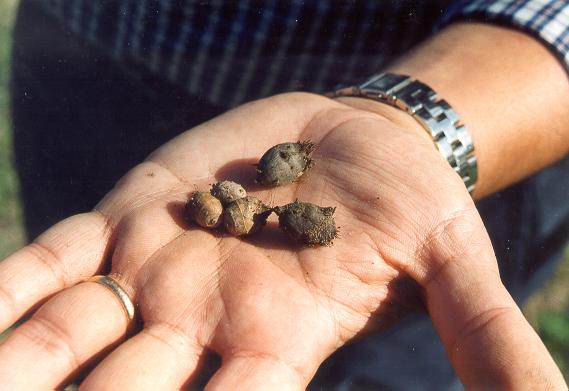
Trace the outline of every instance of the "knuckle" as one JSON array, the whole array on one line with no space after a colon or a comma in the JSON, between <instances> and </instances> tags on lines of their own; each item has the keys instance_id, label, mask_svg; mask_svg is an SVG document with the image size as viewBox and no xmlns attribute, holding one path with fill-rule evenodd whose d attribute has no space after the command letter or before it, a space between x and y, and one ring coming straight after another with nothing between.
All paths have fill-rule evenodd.
<instances>
[{"instance_id":1,"label":"knuckle","mask_svg":"<svg viewBox=\"0 0 569 391\"><path fill-rule=\"evenodd\" d=\"M52 275L53 279L57 282L58 286L62 289L70 285L70 279L64 267L60 257L54 250L38 241L37 241L30 244L24 248L24 251L28 252L28 255L37 262Z\"/></svg>"},{"instance_id":2,"label":"knuckle","mask_svg":"<svg viewBox=\"0 0 569 391\"><path fill-rule=\"evenodd\" d=\"M479 334L484 332L490 326L500 321L505 317L517 314L517 309L512 306L494 306L484 310L478 314L466 321L460 329L455 340L451 344L451 355L461 351L461 346L467 345L471 338L476 338Z\"/></svg>"},{"instance_id":3,"label":"knuckle","mask_svg":"<svg viewBox=\"0 0 569 391\"><path fill-rule=\"evenodd\" d=\"M426 232L423 240L416 251L415 258L422 261L422 269L421 276L418 280L423 286L427 286L444 272L451 263L458 262L478 256L487 248L492 247L476 208L460 209L446 213Z\"/></svg>"},{"instance_id":4,"label":"knuckle","mask_svg":"<svg viewBox=\"0 0 569 391\"><path fill-rule=\"evenodd\" d=\"M304 372L303 368L298 365L280 357L277 355L272 353L264 352L257 350L251 350L241 349L238 351L233 353L232 359L243 360L249 361L258 365L262 363L268 364L271 368L282 371L288 374L291 379L293 379L300 384L305 384L309 381L309 377Z\"/></svg>"},{"instance_id":5,"label":"knuckle","mask_svg":"<svg viewBox=\"0 0 569 391\"><path fill-rule=\"evenodd\" d=\"M12 291L5 286L0 283L0 306L1 310L0 311L3 315L4 319L10 319L11 321L15 321L18 315L19 311L17 310L16 301L12 293Z\"/></svg>"},{"instance_id":6,"label":"knuckle","mask_svg":"<svg viewBox=\"0 0 569 391\"><path fill-rule=\"evenodd\" d=\"M21 337L25 339L35 348L45 353L52 358L58 361L63 361L70 372L79 366L79 361L76 354L73 349L69 334L64 327L56 321L44 316L37 314L17 330Z\"/></svg>"},{"instance_id":7,"label":"knuckle","mask_svg":"<svg viewBox=\"0 0 569 391\"><path fill-rule=\"evenodd\" d=\"M193 338L189 336L187 332L178 326L166 322L162 322L143 329L143 333L150 338L157 342L161 345L173 351L177 354L186 355L196 352L201 352L203 349L203 345Z\"/></svg>"},{"instance_id":8,"label":"knuckle","mask_svg":"<svg viewBox=\"0 0 569 391\"><path fill-rule=\"evenodd\" d=\"M461 209L447 214L436 223L434 227L427 233L427 241L430 245L431 251L438 250L439 252L453 254L457 252L461 254L467 251L471 247L464 244L468 243L481 227L477 213L474 209Z\"/></svg>"}]
</instances>

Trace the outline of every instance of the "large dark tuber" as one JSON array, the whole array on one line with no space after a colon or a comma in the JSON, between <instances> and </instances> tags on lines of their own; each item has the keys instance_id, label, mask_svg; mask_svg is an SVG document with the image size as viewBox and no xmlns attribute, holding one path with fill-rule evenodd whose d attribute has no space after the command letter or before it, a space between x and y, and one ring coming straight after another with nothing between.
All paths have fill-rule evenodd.
<instances>
[{"instance_id":1,"label":"large dark tuber","mask_svg":"<svg viewBox=\"0 0 569 391\"><path fill-rule=\"evenodd\" d=\"M274 208L275 213L279 216L279 227L295 240L309 246L321 245L326 246L332 245L333 239L337 238L338 234L333 215L335 211L335 207L321 207L317 205L309 203L295 201L295 202L282 206Z\"/></svg>"},{"instance_id":2,"label":"large dark tuber","mask_svg":"<svg viewBox=\"0 0 569 391\"><path fill-rule=\"evenodd\" d=\"M256 182L263 185L277 186L293 182L312 166L313 162L309 155L315 150L315 144L307 141L305 142L289 142L275 145L267 151L261 158L257 166L257 173Z\"/></svg>"}]
</instances>

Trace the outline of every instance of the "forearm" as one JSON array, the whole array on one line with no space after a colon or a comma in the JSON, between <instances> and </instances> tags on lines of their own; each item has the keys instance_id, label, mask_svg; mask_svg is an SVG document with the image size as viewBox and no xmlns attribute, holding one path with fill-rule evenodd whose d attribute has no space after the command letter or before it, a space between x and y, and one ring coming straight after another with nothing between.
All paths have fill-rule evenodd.
<instances>
[{"instance_id":1,"label":"forearm","mask_svg":"<svg viewBox=\"0 0 569 391\"><path fill-rule=\"evenodd\" d=\"M392 72L407 74L429 85L456 110L472 134L479 167L479 177L474 197L480 198L499 190L562 158L569 152L569 84L566 71L554 55L542 44L526 34L510 29L488 25L460 23L449 27L388 68Z\"/></svg>"}]
</instances>

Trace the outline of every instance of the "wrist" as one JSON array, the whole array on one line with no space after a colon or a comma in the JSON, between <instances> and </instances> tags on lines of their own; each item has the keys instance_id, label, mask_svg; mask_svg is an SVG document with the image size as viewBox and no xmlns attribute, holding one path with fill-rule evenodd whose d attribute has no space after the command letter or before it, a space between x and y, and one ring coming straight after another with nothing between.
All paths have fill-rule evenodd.
<instances>
[{"instance_id":1,"label":"wrist","mask_svg":"<svg viewBox=\"0 0 569 391\"><path fill-rule=\"evenodd\" d=\"M335 100L353 108L374 113L397 125L406 131L417 136L422 139L435 147L431 138L423 127L409 114L397 108L381 102L359 97L337 97Z\"/></svg>"},{"instance_id":2,"label":"wrist","mask_svg":"<svg viewBox=\"0 0 569 391\"><path fill-rule=\"evenodd\" d=\"M437 150L447 163L459 176L471 195L475 189L477 178L477 165L476 158L473 153L474 149L470 133L466 127L461 123L460 118L453 108L432 89L424 83L410 76L392 73L381 73L372 76L356 85L341 87L328 96L339 96L360 97L383 103L398 108L413 117L421 126L429 136Z\"/></svg>"},{"instance_id":3,"label":"wrist","mask_svg":"<svg viewBox=\"0 0 569 391\"><path fill-rule=\"evenodd\" d=\"M479 198L503 188L539 170L563 157L569 149L569 114L564 104L569 98L569 85L566 72L556 58L535 39L521 32L497 26L462 23L449 27L388 68L388 72L407 74L429 85L450 103L472 134L478 159L479 177L475 195Z\"/></svg>"}]
</instances>

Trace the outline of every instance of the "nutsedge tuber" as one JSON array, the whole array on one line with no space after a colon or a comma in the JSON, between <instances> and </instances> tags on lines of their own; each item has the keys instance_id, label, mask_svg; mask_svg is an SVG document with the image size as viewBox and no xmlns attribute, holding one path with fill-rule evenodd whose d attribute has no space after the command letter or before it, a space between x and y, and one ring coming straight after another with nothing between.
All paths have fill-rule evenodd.
<instances>
[{"instance_id":1,"label":"nutsedge tuber","mask_svg":"<svg viewBox=\"0 0 569 391\"><path fill-rule=\"evenodd\" d=\"M247 194L244 188L239 184L235 182L226 180L225 181L219 182L213 185L210 192L213 196L220 200L223 205L227 205L236 200L242 198L244 198Z\"/></svg>"},{"instance_id":2,"label":"nutsedge tuber","mask_svg":"<svg viewBox=\"0 0 569 391\"><path fill-rule=\"evenodd\" d=\"M195 223L204 228L216 228L222 223L223 207L220 201L208 192L193 192L185 208L186 219Z\"/></svg>"},{"instance_id":3,"label":"nutsedge tuber","mask_svg":"<svg viewBox=\"0 0 569 391\"><path fill-rule=\"evenodd\" d=\"M263 185L276 186L287 184L292 182L298 178L314 164L310 156L316 147L313 143L307 141L305 142L289 142L275 145L267 151L261 158L257 166L257 175L256 182Z\"/></svg>"},{"instance_id":4,"label":"nutsedge tuber","mask_svg":"<svg viewBox=\"0 0 569 391\"><path fill-rule=\"evenodd\" d=\"M274 208L275 212L279 217L279 227L295 240L309 246L321 245L326 246L332 245L332 240L338 237L337 229L333 217L335 211L335 207L321 207L314 204L295 201L295 202L282 206Z\"/></svg>"},{"instance_id":5,"label":"nutsedge tuber","mask_svg":"<svg viewBox=\"0 0 569 391\"><path fill-rule=\"evenodd\" d=\"M272 209L265 205L257 198L250 196L246 196L246 197L235 200L226 207L224 215L224 224L227 231L234 236L250 235L260 230L266 223L268 216L272 213Z\"/></svg>"}]
</instances>

